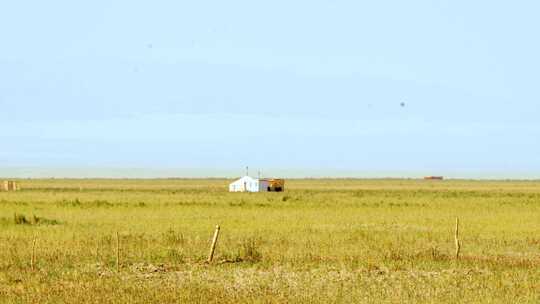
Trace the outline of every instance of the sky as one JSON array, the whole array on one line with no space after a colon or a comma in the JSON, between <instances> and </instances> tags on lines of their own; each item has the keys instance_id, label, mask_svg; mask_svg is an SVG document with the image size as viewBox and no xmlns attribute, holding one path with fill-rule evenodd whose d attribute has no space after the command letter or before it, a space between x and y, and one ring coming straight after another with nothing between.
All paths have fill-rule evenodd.
<instances>
[{"instance_id":1,"label":"sky","mask_svg":"<svg viewBox=\"0 0 540 304\"><path fill-rule=\"evenodd\" d=\"M296 176L417 176L423 174L486 178L540 178L540 94L539 89L540 53L538 1L344 1L336 0L314 1L160 1L33 1L4 1L0 5L0 175L66 175L69 168L90 175L111 175L146 176L158 171L168 176L240 174L246 166L272 174L287 172Z\"/></svg>"}]
</instances>

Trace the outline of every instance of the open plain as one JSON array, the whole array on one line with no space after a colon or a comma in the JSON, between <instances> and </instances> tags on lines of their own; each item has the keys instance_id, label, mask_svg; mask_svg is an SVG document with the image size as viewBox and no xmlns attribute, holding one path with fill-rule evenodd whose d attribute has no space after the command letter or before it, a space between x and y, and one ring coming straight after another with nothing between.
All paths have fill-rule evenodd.
<instances>
[{"instance_id":1,"label":"open plain","mask_svg":"<svg viewBox=\"0 0 540 304\"><path fill-rule=\"evenodd\" d=\"M538 303L540 299L540 182L533 181L399 180L309 179L287 180L285 193L227 193L228 179L184 179L128 180L86 179L78 180L44 179L40 180L18 180L22 190L14 192L0 192L0 303L190 303L194 302L215 303L476 303ZM212 238L217 223L221 228L214 260L206 263ZM456 216L459 220L460 255L456 260L454 239Z\"/></svg>"}]
</instances>

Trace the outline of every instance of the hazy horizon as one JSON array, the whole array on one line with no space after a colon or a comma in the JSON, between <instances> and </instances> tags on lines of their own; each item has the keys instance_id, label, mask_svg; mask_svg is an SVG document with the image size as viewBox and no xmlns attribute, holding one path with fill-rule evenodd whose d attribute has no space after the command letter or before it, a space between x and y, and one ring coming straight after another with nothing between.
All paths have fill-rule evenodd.
<instances>
[{"instance_id":1,"label":"hazy horizon","mask_svg":"<svg viewBox=\"0 0 540 304\"><path fill-rule=\"evenodd\" d=\"M83 179L88 178L139 179L184 178L235 178L247 174L245 169L178 168L128 168L70 167L57 168L47 167L0 167L0 178L79 178ZM499 172L493 171L489 172L467 171L439 171L435 172L423 171L378 171L331 169L297 168L299 169L273 168L258 171L255 167L249 170L249 175L255 177L259 175L263 177L304 178L344 178L367 179L375 178L418 179L427 176L442 176L446 179L502 180L540 180L540 173L530 172Z\"/></svg>"}]
</instances>

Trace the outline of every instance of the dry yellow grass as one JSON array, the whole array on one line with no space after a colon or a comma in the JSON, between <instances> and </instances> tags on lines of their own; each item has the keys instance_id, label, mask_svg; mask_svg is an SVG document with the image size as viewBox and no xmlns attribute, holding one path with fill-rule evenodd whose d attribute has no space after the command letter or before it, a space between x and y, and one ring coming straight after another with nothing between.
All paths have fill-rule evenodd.
<instances>
[{"instance_id":1,"label":"dry yellow grass","mask_svg":"<svg viewBox=\"0 0 540 304\"><path fill-rule=\"evenodd\" d=\"M21 180L22 191L0 193L0 300L7 303L104 303L195 302L228 303L248 302L263 303L375 303L538 302L540 298L540 182L372 180L289 180L286 193L236 194L227 193L227 180L211 179L207 180ZM213 263L206 264L216 223L222 227ZM455 219L460 218L459 238L463 245L459 260L455 260ZM116 231L120 237L120 261L117 272Z\"/></svg>"}]
</instances>

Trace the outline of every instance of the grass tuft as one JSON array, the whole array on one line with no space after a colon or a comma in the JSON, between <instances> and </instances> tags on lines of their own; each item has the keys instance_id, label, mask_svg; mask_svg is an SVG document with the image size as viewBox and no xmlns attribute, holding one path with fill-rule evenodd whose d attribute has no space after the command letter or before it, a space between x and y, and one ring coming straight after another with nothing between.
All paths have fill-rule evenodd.
<instances>
[{"instance_id":1,"label":"grass tuft","mask_svg":"<svg viewBox=\"0 0 540 304\"><path fill-rule=\"evenodd\" d=\"M33 215L27 218L24 214L14 213L13 222L16 225L57 225L61 223L57 220L53 220Z\"/></svg>"},{"instance_id":2,"label":"grass tuft","mask_svg":"<svg viewBox=\"0 0 540 304\"><path fill-rule=\"evenodd\" d=\"M255 238L251 237L243 240L240 244L240 248L237 256L239 260L254 263L262 261L262 254L260 251L260 241Z\"/></svg>"}]
</instances>

